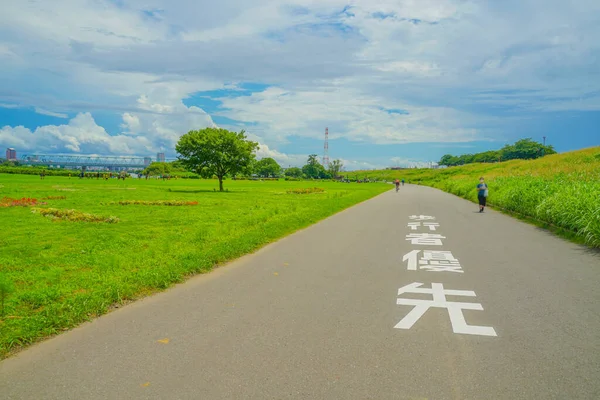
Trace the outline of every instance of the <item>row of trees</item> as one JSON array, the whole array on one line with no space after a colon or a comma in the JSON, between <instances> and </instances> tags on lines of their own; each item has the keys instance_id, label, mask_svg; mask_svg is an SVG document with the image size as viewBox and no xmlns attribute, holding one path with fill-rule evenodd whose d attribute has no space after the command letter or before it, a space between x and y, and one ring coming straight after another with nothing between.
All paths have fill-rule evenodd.
<instances>
[{"instance_id":1,"label":"row of trees","mask_svg":"<svg viewBox=\"0 0 600 400\"><path fill-rule=\"evenodd\" d=\"M240 173L235 175L256 176L263 178L279 178L283 176L291 178L328 179L338 177L343 168L343 163L339 160L334 160L327 169L318 161L317 156L313 154L308 157L307 164L301 168L297 167L291 167L285 170L272 158L263 158L259 160L254 160L248 168ZM176 161L172 162L152 162L146 169L138 172L144 175L156 176L171 175L181 175L188 172L185 168L181 166L181 161Z\"/></svg>"},{"instance_id":2,"label":"row of trees","mask_svg":"<svg viewBox=\"0 0 600 400\"><path fill-rule=\"evenodd\" d=\"M168 163L164 162L154 162L142 171L137 172L146 175L182 175L191 172L205 178L218 177L220 189L223 192L223 179L227 177L250 176L255 175L266 178L275 178L283 176L283 168L272 158L264 158L256 161L256 151L258 147L258 143L248 140L244 131L238 133L218 128L206 128L201 130L191 131L181 137L175 147L180 156L178 161ZM307 163L301 168L290 168L285 171L285 176L293 178L324 179L338 178L343 168L343 163L339 160L332 161L327 169L319 162L316 154L311 154L308 158ZM7 170L18 169L12 165L0 166ZM60 174L71 174L71 170L60 170ZM30 169L32 173L38 169Z\"/></svg>"},{"instance_id":3,"label":"row of trees","mask_svg":"<svg viewBox=\"0 0 600 400\"><path fill-rule=\"evenodd\" d=\"M515 159L535 159L547 155L556 153L552 145L546 146L541 143L534 141L530 138L526 138L518 141L512 145L505 145L502 149L495 151L489 151L473 154L466 154L459 156L455 156L448 154L443 156L439 162L440 165L451 166L463 165L473 163L488 163L512 160Z\"/></svg>"},{"instance_id":4,"label":"row of trees","mask_svg":"<svg viewBox=\"0 0 600 400\"><path fill-rule=\"evenodd\" d=\"M176 146L176 150L179 155L178 167L195 173L205 178L218 177L220 190L223 191L223 179L227 176L231 177L256 175L265 178L282 176L282 167L272 158L264 158L256 161L256 151L258 147L258 143L248 140L244 131L238 133L218 128L206 128L201 130L191 131L181 137ZM319 162L316 153L308 157L307 163L301 168L296 167L285 170L285 176L293 178L324 179L337 178L343 169L343 163L339 160L334 160L327 169ZM162 174L169 174L167 165L157 165L154 170L155 164L167 164L165 163L153 163L146 169L145 173L153 174L162 170Z\"/></svg>"}]
</instances>

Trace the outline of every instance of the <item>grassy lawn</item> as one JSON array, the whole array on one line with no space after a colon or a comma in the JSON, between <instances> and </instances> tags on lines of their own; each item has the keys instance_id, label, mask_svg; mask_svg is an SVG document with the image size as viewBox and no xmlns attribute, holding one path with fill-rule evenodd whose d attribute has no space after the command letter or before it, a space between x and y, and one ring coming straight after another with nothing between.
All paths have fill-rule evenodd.
<instances>
[{"instance_id":1,"label":"grassy lawn","mask_svg":"<svg viewBox=\"0 0 600 400\"><path fill-rule=\"evenodd\" d=\"M47 204L23 207L0 207L0 216L3 227L0 233L0 278L14 283L14 290L6 299L4 317L0 317L0 358L4 358L12 351L43 338L55 334L108 311L112 305L128 301L158 291L184 279L191 274L210 271L215 265L235 258L346 208L390 189L388 184L348 184L328 182L286 182L226 181L225 185L229 192L213 192L219 182L198 180L173 180L169 181L143 180L109 181L47 176L43 181L37 176L0 174L0 198L34 198ZM78 210L102 221L109 217L119 218L103 222L84 222L50 218L37 209ZM128 201L165 201L193 202L189 205L117 204ZM314 187L323 188L323 192L296 190ZM51 196L64 198L40 200Z\"/></svg>"},{"instance_id":2,"label":"grassy lawn","mask_svg":"<svg viewBox=\"0 0 600 400\"><path fill-rule=\"evenodd\" d=\"M550 228L566 237L586 244L591 247L600 248L600 146L588 149L544 157L536 160L519 160L490 164L471 164L466 166L435 170L428 169L368 171L358 173L359 177L367 176L377 179L404 179L408 182L435 187L472 201L477 202L476 186L480 176L485 177L490 189L489 205L526 218L532 219L541 226Z\"/></svg>"}]
</instances>

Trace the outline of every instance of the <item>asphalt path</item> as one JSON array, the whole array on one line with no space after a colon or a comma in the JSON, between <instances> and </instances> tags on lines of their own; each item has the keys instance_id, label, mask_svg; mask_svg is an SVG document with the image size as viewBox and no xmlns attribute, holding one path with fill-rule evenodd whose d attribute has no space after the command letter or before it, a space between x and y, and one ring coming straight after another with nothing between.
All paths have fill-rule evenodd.
<instances>
[{"instance_id":1,"label":"asphalt path","mask_svg":"<svg viewBox=\"0 0 600 400\"><path fill-rule=\"evenodd\" d=\"M120 309L55 338L46 341L0 363L0 399L194 399L600 399L600 257L598 253L556 237L540 229L489 209L479 215L477 205L433 189L407 185L367 201L218 269L161 293ZM412 233L443 236L409 237Z\"/></svg>"}]
</instances>

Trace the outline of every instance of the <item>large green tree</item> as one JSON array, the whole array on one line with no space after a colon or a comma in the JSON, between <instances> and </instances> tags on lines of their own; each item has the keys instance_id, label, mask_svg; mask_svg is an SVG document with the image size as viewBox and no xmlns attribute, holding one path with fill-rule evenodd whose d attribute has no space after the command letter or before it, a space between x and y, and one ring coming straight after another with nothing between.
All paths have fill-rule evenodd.
<instances>
[{"instance_id":1,"label":"large green tree","mask_svg":"<svg viewBox=\"0 0 600 400\"><path fill-rule=\"evenodd\" d=\"M165 175L171 173L171 167L170 163L162 162L152 162L149 166L144 169L143 174L152 176Z\"/></svg>"},{"instance_id":2,"label":"large green tree","mask_svg":"<svg viewBox=\"0 0 600 400\"><path fill-rule=\"evenodd\" d=\"M287 169L286 168L285 174L286 176L296 178L301 178L303 175L302 169L301 169L297 167L291 167Z\"/></svg>"},{"instance_id":3,"label":"large green tree","mask_svg":"<svg viewBox=\"0 0 600 400\"><path fill-rule=\"evenodd\" d=\"M278 177L281 173L281 166L272 158L264 158L256 162L254 166L254 172L258 175L262 177Z\"/></svg>"},{"instance_id":4,"label":"large green tree","mask_svg":"<svg viewBox=\"0 0 600 400\"><path fill-rule=\"evenodd\" d=\"M302 171L305 176L310 179L320 179L324 178L328 175L323 165L319 163L318 159L316 154L312 154L308 156L307 164L302 167Z\"/></svg>"},{"instance_id":5,"label":"large green tree","mask_svg":"<svg viewBox=\"0 0 600 400\"><path fill-rule=\"evenodd\" d=\"M225 176L241 173L247 173L255 158L255 153L258 147L258 143L247 140L244 130L238 133L219 128L206 128L201 130L192 130L180 138L176 146L176 150L179 154L179 159L185 168L205 178L217 177L219 181L219 190L223 191L223 180Z\"/></svg>"},{"instance_id":6,"label":"large green tree","mask_svg":"<svg viewBox=\"0 0 600 400\"><path fill-rule=\"evenodd\" d=\"M338 177L344 166L341 160L337 159L332 161L329 165L329 173L334 179Z\"/></svg>"}]
</instances>

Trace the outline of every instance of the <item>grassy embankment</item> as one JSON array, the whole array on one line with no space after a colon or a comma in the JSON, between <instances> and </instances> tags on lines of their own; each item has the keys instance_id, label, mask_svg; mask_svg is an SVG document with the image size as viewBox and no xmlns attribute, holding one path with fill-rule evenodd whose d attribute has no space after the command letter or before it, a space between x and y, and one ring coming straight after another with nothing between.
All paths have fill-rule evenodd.
<instances>
[{"instance_id":1,"label":"grassy embankment","mask_svg":"<svg viewBox=\"0 0 600 400\"><path fill-rule=\"evenodd\" d=\"M0 358L6 357L10 351L72 327L88 319L106 313L114 303L122 303L163 289L191 274L209 271L216 265L250 252L285 235L390 189L386 184L346 184L327 182L276 182L226 181L227 193L214 192L215 181L172 181L142 180L110 181L57 177L47 177L43 181L34 176L0 174L0 198L35 198L45 204L7 207L0 207L0 217L4 227L0 233L0 279L12 281L15 290L6 298L4 318L0 316ZM80 213L67 213L49 210L32 212L36 209L75 209ZM147 202L171 200L161 205L151 205ZM53 220L52 216L59 218L76 218L79 222L61 219ZM316 186L325 190L304 190Z\"/></svg>"},{"instance_id":2,"label":"grassy embankment","mask_svg":"<svg viewBox=\"0 0 600 400\"><path fill-rule=\"evenodd\" d=\"M548 156L535 160L519 160L490 164L474 164L437 170L424 169L371 171L360 172L359 175L379 179L391 180L404 178L407 182L434 187L467 199L476 202L478 197L475 188L481 175L485 177L490 189L489 205L531 220L560 234L593 247L600 248L600 146L583 150Z\"/></svg>"}]
</instances>

